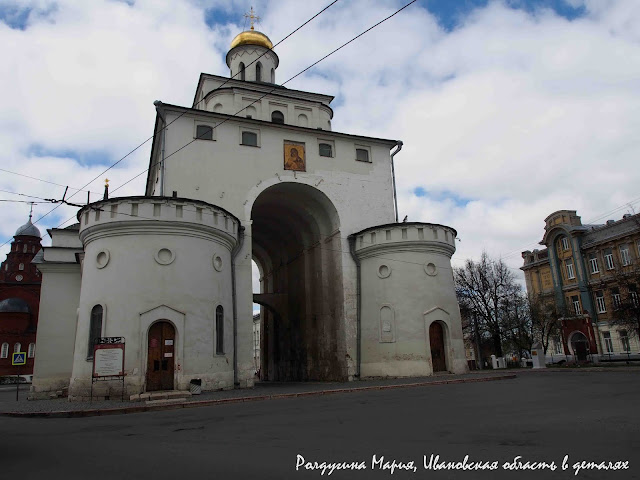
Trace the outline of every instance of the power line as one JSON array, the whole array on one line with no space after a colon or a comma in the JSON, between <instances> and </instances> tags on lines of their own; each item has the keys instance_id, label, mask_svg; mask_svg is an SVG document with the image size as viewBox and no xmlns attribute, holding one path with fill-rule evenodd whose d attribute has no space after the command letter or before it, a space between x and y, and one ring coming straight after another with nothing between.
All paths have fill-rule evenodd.
<instances>
[{"instance_id":1,"label":"power line","mask_svg":"<svg viewBox=\"0 0 640 480\"><path fill-rule=\"evenodd\" d=\"M296 74L281 84L283 86L340 50L362 36L388 20L402 11L418 0L413 0L396 11L354 37L343 44L312 64ZM112 191L115 192L148 171L155 166L171 157L199 139L201 137L196 137L170 154L164 157L163 159L152 164L146 169L130 179ZM212 127L212 131L232 118L237 117L240 113L261 100L279 88L275 87L253 101L229 117Z\"/></svg>"},{"instance_id":2,"label":"power line","mask_svg":"<svg viewBox=\"0 0 640 480\"><path fill-rule=\"evenodd\" d=\"M329 8L340 0L335 0L324 8L285 37L260 55L252 62L247 65L249 66L256 62L268 52L273 50L275 47L283 42ZM126 158L132 153L155 137L158 132L156 132L133 150L113 164L92 180L87 185L91 183L99 178ZM187 112L183 112L170 122L161 128L160 131L165 130L171 125L183 116ZM236 72L236 74L227 79L212 91L216 91L220 89L239 74L241 72ZM137 175L114 190L117 190L130 182L140 175ZM194 104L196 106L205 99L204 98ZM188 145L194 141L187 143ZM69 198L73 197L72 194Z\"/></svg>"},{"instance_id":3,"label":"power line","mask_svg":"<svg viewBox=\"0 0 640 480\"><path fill-rule=\"evenodd\" d=\"M49 199L37 196L29 195L21 193L14 192L6 190L0 189L0 192L7 193L19 196L21 196L29 198L33 198L41 200L49 201ZM46 203L44 202L33 202L34 203ZM27 203L31 203L31 202L27 202Z\"/></svg>"},{"instance_id":4,"label":"power line","mask_svg":"<svg viewBox=\"0 0 640 480\"><path fill-rule=\"evenodd\" d=\"M632 206L634 204L640 202L640 197L637 198L625 203L606 213L600 215L585 223L590 225L591 223L606 217L626 207ZM504 258L508 258L516 254L520 254L523 250L529 247L539 245L539 243L531 243L522 247L518 250L514 250L501 257Z\"/></svg>"},{"instance_id":5,"label":"power line","mask_svg":"<svg viewBox=\"0 0 640 480\"><path fill-rule=\"evenodd\" d=\"M34 204L38 204L49 203L51 202L39 201L32 201L18 200L4 199L0 199L0 202L19 203Z\"/></svg>"},{"instance_id":6,"label":"power line","mask_svg":"<svg viewBox=\"0 0 640 480\"><path fill-rule=\"evenodd\" d=\"M158 131L154 131L153 135L142 142L117 161L91 180L69 197L70 200L77 192L82 190L120 163L144 145L150 140L154 138ZM309 19L286 36L275 45L263 53L251 63L249 65L253 64L260 58L290 37L313 20L323 13L340 0L335 0L325 7ZM41 216L33 223L35 224L59 208L62 203L60 203L48 212ZM238 71L236 74L215 89L214 91L221 88L239 73ZM183 112L182 114L160 130L165 129L187 112ZM139 176L139 174L132 179L120 186L122 187L128 183ZM0 248L10 242L11 238L2 244ZM69 221L72 217L71 218L61 223L58 227ZM202 100L201 100L193 106L197 106ZM16 172L8 172L12 174Z\"/></svg>"},{"instance_id":7,"label":"power line","mask_svg":"<svg viewBox=\"0 0 640 480\"><path fill-rule=\"evenodd\" d=\"M312 64L301 71L281 84L283 86L311 68L324 60L354 41L396 15L417 1L413 0L393 13L357 35ZM196 137L165 157L161 160L151 164L148 168L139 173L111 191L113 193L131 182L145 173L147 173L151 168L168 159L199 139L201 137ZM273 88L229 117L212 127L213 130L233 118L237 117L240 113L267 96L276 90L280 88L280 86ZM336 2L335 1L313 17L300 27L283 39L280 43L319 15ZM173 123L179 118L187 112L183 113L166 126L163 130ZM62 225L75 217L71 217L59 225Z\"/></svg>"},{"instance_id":8,"label":"power line","mask_svg":"<svg viewBox=\"0 0 640 480\"><path fill-rule=\"evenodd\" d=\"M67 187L73 190L76 190L81 191L82 189L61 184L47 180L16 172L5 169L0 168L0 171L19 176L31 179L50 184L62 187ZM96 192L93 192L88 191L89 193L96 194L100 194Z\"/></svg>"}]
</instances>

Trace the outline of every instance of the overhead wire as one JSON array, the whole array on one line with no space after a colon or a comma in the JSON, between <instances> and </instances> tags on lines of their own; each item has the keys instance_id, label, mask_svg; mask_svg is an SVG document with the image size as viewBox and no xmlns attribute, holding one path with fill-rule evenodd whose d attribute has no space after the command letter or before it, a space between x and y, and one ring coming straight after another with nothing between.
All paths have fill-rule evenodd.
<instances>
[{"instance_id":1,"label":"overhead wire","mask_svg":"<svg viewBox=\"0 0 640 480\"><path fill-rule=\"evenodd\" d=\"M124 160L156 136L158 132L154 130L154 134L138 145L121 158L112 164L105 170L88 182L69 197L70 199L85 188ZM289 38L298 31L323 13L340 0L335 0L332 2L295 29L269 49L264 52L249 65L253 64L269 51ZM33 222L35 224L50 214L62 205L62 202ZM187 112L184 112L168 124L163 126L159 131L167 128L178 119ZM239 73L238 71L235 75L228 79L215 89L216 90L221 88ZM135 177L119 187L120 188L141 175L136 175ZM10 238L0 246L0 248L10 242ZM60 224L59 227L74 217L72 217ZM195 108L203 99L194 104ZM18 175L26 176L27 175L19 174Z\"/></svg>"},{"instance_id":2,"label":"overhead wire","mask_svg":"<svg viewBox=\"0 0 640 480\"><path fill-rule=\"evenodd\" d=\"M253 101L229 117L213 126L212 130L238 116L243 111L254 104L258 102L273 92L299 76L346 46L399 13L406 8L418 0L413 0L390 15L365 30L307 67L288 79L279 86L275 87ZM123 187L140 176L147 172L153 167L161 163L179 152L193 143L201 137L196 137L179 148L170 154L165 156L163 159L152 164L146 169L130 179L126 182L113 190L114 192Z\"/></svg>"},{"instance_id":3,"label":"overhead wire","mask_svg":"<svg viewBox=\"0 0 640 480\"><path fill-rule=\"evenodd\" d=\"M417 1L413 0L394 12L341 45L312 64L299 72L278 86L271 89L232 115L212 127L212 131L221 125L237 117L240 113L294 79L351 43L396 15ZM150 166L111 191L113 193L122 188L137 178L146 173L152 168L176 154L196 141L201 137L196 137L166 156L161 160L155 162L149 165ZM334 2L303 24L278 43L283 41L319 15L336 2ZM163 129L169 126L187 112L185 111L165 127ZM74 218L71 217L60 224L60 226Z\"/></svg>"},{"instance_id":4,"label":"overhead wire","mask_svg":"<svg viewBox=\"0 0 640 480\"><path fill-rule=\"evenodd\" d=\"M31 179L50 184L62 187L67 187L72 190L82 191L82 189L61 184L40 178L20 173L1 168L0 167L0 171L19 176ZM97 192L86 191L92 194L100 194Z\"/></svg>"},{"instance_id":5,"label":"overhead wire","mask_svg":"<svg viewBox=\"0 0 640 480\"><path fill-rule=\"evenodd\" d=\"M626 207L632 207L636 203L640 202L640 197L635 198L635 199L628 201L612 210L605 213L601 214L586 222L586 225L588 225L603 218L605 218L614 213ZM532 246L537 246L540 244L536 242L537 243L531 243L524 246L517 250L510 251L510 252L500 257L502 258L508 258L516 254L520 254L523 250Z\"/></svg>"}]
</instances>

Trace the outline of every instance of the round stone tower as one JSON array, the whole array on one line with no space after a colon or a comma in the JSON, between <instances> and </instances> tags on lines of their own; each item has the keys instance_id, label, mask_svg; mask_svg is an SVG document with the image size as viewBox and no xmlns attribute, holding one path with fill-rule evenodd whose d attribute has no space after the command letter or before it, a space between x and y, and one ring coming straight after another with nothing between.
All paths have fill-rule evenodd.
<instances>
[{"instance_id":1,"label":"round stone tower","mask_svg":"<svg viewBox=\"0 0 640 480\"><path fill-rule=\"evenodd\" d=\"M82 263L82 278L72 375L69 394L75 399L88 396L91 383L95 339L103 337L125 337L126 395L157 390L186 390L193 378L201 379L204 389L233 388L234 376L234 341L232 275L232 251L238 240L239 220L222 208L201 201L170 197L124 197L105 200L85 206L78 214L80 225L79 235L84 247ZM94 396L113 395L118 382L99 382L94 385Z\"/></svg>"},{"instance_id":2,"label":"round stone tower","mask_svg":"<svg viewBox=\"0 0 640 480\"><path fill-rule=\"evenodd\" d=\"M360 377L387 376L423 376L439 372L463 373L467 371L459 308L455 294L450 258L455 251L456 230L443 225L411 222L375 226L356 233L351 237L360 272L359 280L361 311L359 331L361 351Z\"/></svg>"}]
</instances>

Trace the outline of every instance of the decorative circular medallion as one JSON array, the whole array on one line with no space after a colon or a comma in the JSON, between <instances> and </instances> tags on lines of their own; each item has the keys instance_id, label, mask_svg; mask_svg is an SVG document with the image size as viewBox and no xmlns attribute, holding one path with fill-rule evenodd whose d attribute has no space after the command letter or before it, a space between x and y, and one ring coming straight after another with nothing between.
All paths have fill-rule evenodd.
<instances>
[{"instance_id":1,"label":"decorative circular medallion","mask_svg":"<svg viewBox=\"0 0 640 480\"><path fill-rule=\"evenodd\" d=\"M169 265L174 261L175 257L175 253L171 250L167 248L160 248L154 256L157 263L163 265Z\"/></svg>"},{"instance_id":2,"label":"decorative circular medallion","mask_svg":"<svg viewBox=\"0 0 640 480\"><path fill-rule=\"evenodd\" d=\"M435 264L433 263L428 263L424 265L424 270L427 275L432 276L436 276L437 274L437 268Z\"/></svg>"},{"instance_id":3,"label":"decorative circular medallion","mask_svg":"<svg viewBox=\"0 0 640 480\"><path fill-rule=\"evenodd\" d=\"M219 255L215 254L213 256L212 263L215 270L219 272L222 270L223 266L223 262L222 258Z\"/></svg>"},{"instance_id":4,"label":"decorative circular medallion","mask_svg":"<svg viewBox=\"0 0 640 480\"><path fill-rule=\"evenodd\" d=\"M19 274L20 275L16 275L15 279L17 280L15 281L22 281L24 277L23 276Z\"/></svg>"},{"instance_id":5,"label":"decorative circular medallion","mask_svg":"<svg viewBox=\"0 0 640 480\"><path fill-rule=\"evenodd\" d=\"M108 263L110 259L110 254L108 250L101 250L96 256L96 265L98 269L101 269L105 267Z\"/></svg>"},{"instance_id":6,"label":"decorative circular medallion","mask_svg":"<svg viewBox=\"0 0 640 480\"><path fill-rule=\"evenodd\" d=\"M390 276L391 272L391 268L388 266L383 264L378 268L378 272L377 273L380 278L386 278Z\"/></svg>"}]
</instances>

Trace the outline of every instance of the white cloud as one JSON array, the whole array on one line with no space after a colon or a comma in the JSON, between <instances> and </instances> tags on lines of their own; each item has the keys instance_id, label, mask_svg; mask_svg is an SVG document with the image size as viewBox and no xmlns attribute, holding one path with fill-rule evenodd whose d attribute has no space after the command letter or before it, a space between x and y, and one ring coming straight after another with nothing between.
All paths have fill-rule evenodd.
<instances>
[{"instance_id":1,"label":"white cloud","mask_svg":"<svg viewBox=\"0 0 640 480\"><path fill-rule=\"evenodd\" d=\"M506 257L513 269L521 265L520 249L535 248L542 235L544 217L561 208L577 209L585 222L640 196L638 162L640 118L640 9L636 1L571 0L570 5L585 7L585 16L569 21L546 9L530 14L495 1L464 18L460 26L447 33L432 15L415 4L286 86L336 95L334 130L403 140L406 144L396 160L400 217L451 225L459 231L457 259L478 256L482 250ZM152 134L155 99L190 106L199 72L227 75L224 54L229 43L244 22L206 27L203 9L215 8L229 16L251 5L219 1L127 2L62 0L21 3L35 8L24 31L0 24L0 42L7 52L0 67L0 99L4 109L0 122L1 168L79 187L100 173L102 166L78 162L70 152L101 155L114 162ZM401 3L359 0L340 2L276 49L281 61L276 80L285 80L397 8ZM264 19L258 25L275 43L329 2L281 0L253 4ZM61 196L62 188L0 172L0 188L51 198ZM107 174L114 188L147 168L149 144ZM7 239L25 221L29 207L0 204L2 238ZM138 195L143 191L144 175L117 193ZM56 225L74 213L66 207L64 214L42 223L46 226ZM42 147L48 156L34 157L33 144ZM414 188L423 187L428 196L416 197ZM89 187L100 195L101 178Z\"/></svg>"}]
</instances>

